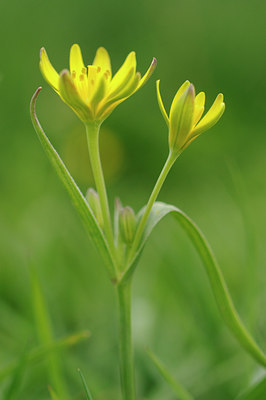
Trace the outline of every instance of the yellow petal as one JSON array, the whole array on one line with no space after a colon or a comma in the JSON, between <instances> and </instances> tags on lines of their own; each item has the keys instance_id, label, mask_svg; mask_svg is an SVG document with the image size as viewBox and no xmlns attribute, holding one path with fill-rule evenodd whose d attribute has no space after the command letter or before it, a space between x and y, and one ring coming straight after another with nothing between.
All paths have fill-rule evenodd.
<instances>
[{"instance_id":1,"label":"yellow petal","mask_svg":"<svg viewBox=\"0 0 266 400\"><path fill-rule=\"evenodd\" d=\"M169 120L169 145L170 149L176 151L180 151L187 141L190 132L192 127L194 111L195 93L194 85L190 84L189 85L182 94L176 102L174 107L172 106L170 111Z\"/></svg>"},{"instance_id":2,"label":"yellow petal","mask_svg":"<svg viewBox=\"0 0 266 400\"><path fill-rule=\"evenodd\" d=\"M157 63L157 62L156 58L153 58L152 62L149 68L145 74L141 79L138 86L138 89L143 86L150 77L154 71L156 67Z\"/></svg>"},{"instance_id":3,"label":"yellow petal","mask_svg":"<svg viewBox=\"0 0 266 400\"><path fill-rule=\"evenodd\" d=\"M195 104L194 113L193 126L195 126L197 124L201 117L204 111L205 99L205 94L204 92L200 92L195 98Z\"/></svg>"},{"instance_id":4,"label":"yellow petal","mask_svg":"<svg viewBox=\"0 0 266 400\"><path fill-rule=\"evenodd\" d=\"M192 135L193 137L198 135L215 125L221 117L225 109L225 104L223 101L223 94L220 93L216 98L211 108L210 109L198 124L195 129L193 129Z\"/></svg>"},{"instance_id":5,"label":"yellow petal","mask_svg":"<svg viewBox=\"0 0 266 400\"><path fill-rule=\"evenodd\" d=\"M107 71L110 71L110 79L111 77L111 64L109 55L106 49L102 47L99 47L97 51L93 63L93 65L98 66L100 67L103 73Z\"/></svg>"},{"instance_id":6,"label":"yellow petal","mask_svg":"<svg viewBox=\"0 0 266 400\"><path fill-rule=\"evenodd\" d=\"M188 87L189 87L190 83L188 80L184 82L178 90L174 98L171 106L170 113L169 117L170 117L172 109L174 109L176 107L176 103L177 103L179 99Z\"/></svg>"},{"instance_id":7,"label":"yellow petal","mask_svg":"<svg viewBox=\"0 0 266 400\"><path fill-rule=\"evenodd\" d=\"M90 109L87 104L83 101L78 92L76 88L72 78L68 70L63 70L60 75L59 82L59 87L60 95L65 102L72 108L82 121L86 122L92 120L92 114Z\"/></svg>"},{"instance_id":8,"label":"yellow petal","mask_svg":"<svg viewBox=\"0 0 266 400\"><path fill-rule=\"evenodd\" d=\"M195 106L197 107L201 107L205 105L205 94L204 92L200 92L195 98Z\"/></svg>"},{"instance_id":9,"label":"yellow petal","mask_svg":"<svg viewBox=\"0 0 266 400\"><path fill-rule=\"evenodd\" d=\"M157 98L159 107L163 117L165 120L168 127L169 125L169 118L167 114L164 106L162 100L160 92L159 84L160 86L160 80L157 80L156 83Z\"/></svg>"},{"instance_id":10,"label":"yellow petal","mask_svg":"<svg viewBox=\"0 0 266 400\"><path fill-rule=\"evenodd\" d=\"M128 83L125 85L123 87L117 94L106 101L108 99L104 99L102 104L99 108L97 115L104 119L111 113L116 106L125 100L134 93L138 86L140 79L140 73L137 73L133 75L133 71L132 69L129 73L130 78L128 79Z\"/></svg>"},{"instance_id":11,"label":"yellow petal","mask_svg":"<svg viewBox=\"0 0 266 400\"><path fill-rule=\"evenodd\" d=\"M73 44L70 51L70 69L71 75L74 71L78 76L82 72L83 68L85 68L80 48L78 44Z\"/></svg>"},{"instance_id":12,"label":"yellow petal","mask_svg":"<svg viewBox=\"0 0 266 400\"><path fill-rule=\"evenodd\" d=\"M126 72L120 80L117 80L117 84L115 85L113 85L113 89L111 91L110 87L112 84L114 77L112 80L107 91L107 93L106 100L110 101L114 98L120 95L121 92L131 83L134 78L135 74L135 68L133 67L128 69L127 68Z\"/></svg>"},{"instance_id":13,"label":"yellow petal","mask_svg":"<svg viewBox=\"0 0 266 400\"><path fill-rule=\"evenodd\" d=\"M92 97L90 101L91 106L92 110L98 109L97 108L98 106L101 101L104 97L106 90L106 88L107 84L105 75L102 75L98 80L96 83L95 89Z\"/></svg>"},{"instance_id":14,"label":"yellow petal","mask_svg":"<svg viewBox=\"0 0 266 400\"><path fill-rule=\"evenodd\" d=\"M130 52L123 64L114 76L110 83L108 91L108 95L110 95L115 91L117 91L117 87L121 87L121 85L125 84L126 77L127 77L130 70L132 70L134 75L135 74L136 68L136 59L135 52Z\"/></svg>"},{"instance_id":15,"label":"yellow petal","mask_svg":"<svg viewBox=\"0 0 266 400\"><path fill-rule=\"evenodd\" d=\"M45 80L51 85L53 89L57 92L59 91L59 75L53 67L50 62L46 52L44 48L42 48L40 52L40 69Z\"/></svg>"}]
</instances>

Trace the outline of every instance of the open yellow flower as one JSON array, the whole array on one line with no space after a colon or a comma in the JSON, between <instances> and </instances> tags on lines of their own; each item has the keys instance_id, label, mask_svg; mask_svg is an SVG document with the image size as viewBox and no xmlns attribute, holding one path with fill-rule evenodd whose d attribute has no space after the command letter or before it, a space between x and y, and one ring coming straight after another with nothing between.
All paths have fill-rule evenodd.
<instances>
[{"instance_id":1,"label":"open yellow flower","mask_svg":"<svg viewBox=\"0 0 266 400\"><path fill-rule=\"evenodd\" d=\"M189 81L185 81L176 94L171 105L169 117L166 112L162 100L159 87L160 81L156 81L157 87L157 96L160 110L169 128L169 148L176 153L180 153L195 139L202 133L216 124L221 117L225 109L225 104L223 101L223 94L218 94L212 106L201 120L204 111L205 99L205 92L200 92L196 97L194 86Z\"/></svg>"},{"instance_id":2,"label":"open yellow flower","mask_svg":"<svg viewBox=\"0 0 266 400\"><path fill-rule=\"evenodd\" d=\"M116 106L129 97L145 84L153 72L156 66L156 61L155 57L146 73L142 78L139 72L136 72L136 59L135 52L130 53L121 67L112 78L111 64L108 52L102 47L98 48L96 55L92 64L85 67L80 48L76 43L71 47L70 54L70 71L65 69L59 75L51 64L44 48L41 49L40 56L40 69L45 79L60 96L64 102L70 106L83 122L101 122L113 111Z\"/></svg>"}]
</instances>

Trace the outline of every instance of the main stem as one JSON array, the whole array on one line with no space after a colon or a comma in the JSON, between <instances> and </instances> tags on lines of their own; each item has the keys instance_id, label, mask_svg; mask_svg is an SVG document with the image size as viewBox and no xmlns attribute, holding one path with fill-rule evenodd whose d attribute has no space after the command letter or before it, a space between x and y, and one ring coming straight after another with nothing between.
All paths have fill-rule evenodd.
<instances>
[{"instance_id":1,"label":"main stem","mask_svg":"<svg viewBox=\"0 0 266 400\"><path fill-rule=\"evenodd\" d=\"M120 371L122 392L123 400L136 400L135 384L134 373L134 361L132 344L131 323L131 286L132 278L125 283L117 286L118 303L119 311L119 331L120 363Z\"/></svg>"},{"instance_id":2,"label":"main stem","mask_svg":"<svg viewBox=\"0 0 266 400\"><path fill-rule=\"evenodd\" d=\"M134 256L140 242L145 226L153 205L156 200L158 195L165 180L172 166L179 154L170 151L167 159L161 172L159 176L152 192L149 199L143 215L138 226L128 259L128 262L130 262Z\"/></svg>"},{"instance_id":3,"label":"main stem","mask_svg":"<svg viewBox=\"0 0 266 400\"><path fill-rule=\"evenodd\" d=\"M111 251L114 256L114 252L115 254L113 235L109 206L106 189L101 163L99 149L99 133L100 125L97 123L93 123L89 124L86 124L86 132L89 152L92 170L96 186L100 201L101 208L103 216L104 226L106 237Z\"/></svg>"}]
</instances>

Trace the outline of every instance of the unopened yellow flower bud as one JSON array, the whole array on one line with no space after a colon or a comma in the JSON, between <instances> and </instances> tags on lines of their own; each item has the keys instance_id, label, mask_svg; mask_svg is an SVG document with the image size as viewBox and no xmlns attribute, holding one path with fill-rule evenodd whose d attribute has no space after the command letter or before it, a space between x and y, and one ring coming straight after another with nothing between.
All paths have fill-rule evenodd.
<instances>
[{"instance_id":1,"label":"unopened yellow flower bud","mask_svg":"<svg viewBox=\"0 0 266 400\"><path fill-rule=\"evenodd\" d=\"M160 110L169 128L169 147L171 151L177 154L181 153L192 141L202 133L216 124L223 114L225 108L225 104L223 101L223 95L219 94L216 98L212 106L202 119L201 118L204 111L205 97L205 92L200 92L196 97L194 86L188 81L184 82L177 92L172 103L169 116L166 112L161 97L159 87L160 81L156 81L157 87L157 96Z\"/></svg>"},{"instance_id":2,"label":"unopened yellow flower bud","mask_svg":"<svg viewBox=\"0 0 266 400\"><path fill-rule=\"evenodd\" d=\"M101 207L98 193L92 188L89 188L86 194L86 199L100 227L103 229L104 225L103 217Z\"/></svg>"},{"instance_id":3,"label":"unopened yellow flower bud","mask_svg":"<svg viewBox=\"0 0 266 400\"><path fill-rule=\"evenodd\" d=\"M134 212L132 208L128 206L125 207L120 209L119 212L119 228L122 240L127 244L130 245L133 241L136 229L136 217Z\"/></svg>"}]
</instances>

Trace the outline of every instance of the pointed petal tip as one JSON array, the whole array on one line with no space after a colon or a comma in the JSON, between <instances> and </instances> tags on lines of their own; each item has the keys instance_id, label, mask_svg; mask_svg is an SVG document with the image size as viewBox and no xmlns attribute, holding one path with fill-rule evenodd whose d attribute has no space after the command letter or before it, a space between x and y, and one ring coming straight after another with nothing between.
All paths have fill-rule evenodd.
<instances>
[{"instance_id":1,"label":"pointed petal tip","mask_svg":"<svg viewBox=\"0 0 266 400\"><path fill-rule=\"evenodd\" d=\"M195 98L195 88L193 84L191 82L185 91L183 95L190 96L190 97Z\"/></svg>"},{"instance_id":2,"label":"pointed petal tip","mask_svg":"<svg viewBox=\"0 0 266 400\"><path fill-rule=\"evenodd\" d=\"M67 69L63 69L60 73L60 77L62 77L66 75L70 75L70 73Z\"/></svg>"}]
</instances>

